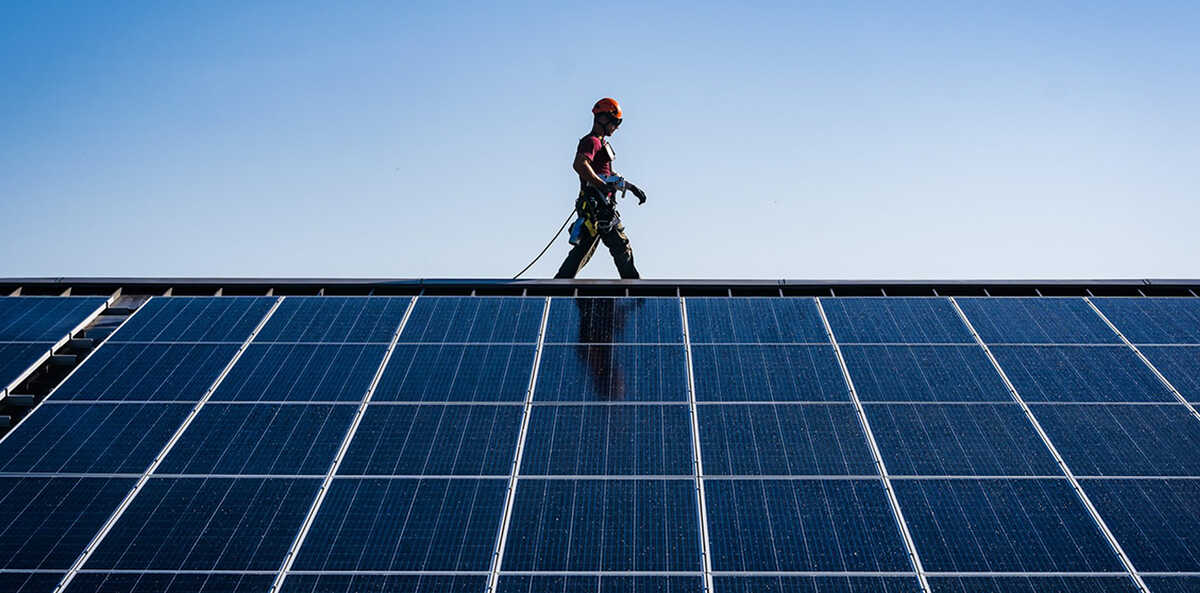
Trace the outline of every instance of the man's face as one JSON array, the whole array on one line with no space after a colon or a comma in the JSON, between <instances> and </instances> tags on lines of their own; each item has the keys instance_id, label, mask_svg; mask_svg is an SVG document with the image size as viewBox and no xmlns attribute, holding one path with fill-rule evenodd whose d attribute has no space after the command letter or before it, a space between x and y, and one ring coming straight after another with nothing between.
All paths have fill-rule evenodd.
<instances>
[{"instance_id":1,"label":"man's face","mask_svg":"<svg viewBox=\"0 0 1200 593\"><path fill-rule=\"evenodd\" d=\"M611 114L602 115L602 122L604 135L608 136L612 136L619 127L622 121Z\"/></svg>"}]
</instances>

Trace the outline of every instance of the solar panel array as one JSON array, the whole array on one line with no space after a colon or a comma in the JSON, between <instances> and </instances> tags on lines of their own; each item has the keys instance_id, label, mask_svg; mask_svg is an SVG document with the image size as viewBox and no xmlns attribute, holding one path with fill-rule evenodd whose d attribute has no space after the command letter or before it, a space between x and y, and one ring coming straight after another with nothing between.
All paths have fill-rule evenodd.
<instances>
[{"instance_id":1,"label":"solar panel array","mask_svg":"<svg viewBox=\"0 0 1200 593\"><path fill-rule=\"evenodd\" d=\"M60 345L85 322L99 314L107 304L107 299L96 297L2 297L0 301L0 391L0 397L4 396Z\"/></svg>"},{"instance_id":2,"label":"solar panel array","mask_svg":"<svg viewBox=\"0 0 1200 593\"><path fill-rule=\"evenodd\" d=\"M1193 591L1200 588L1200 363L1200 298L570 298L424 297L179 297L151 299L0 444L0 590L90 592L567 592L976 592Z\"/></svg>"}]
</instances>

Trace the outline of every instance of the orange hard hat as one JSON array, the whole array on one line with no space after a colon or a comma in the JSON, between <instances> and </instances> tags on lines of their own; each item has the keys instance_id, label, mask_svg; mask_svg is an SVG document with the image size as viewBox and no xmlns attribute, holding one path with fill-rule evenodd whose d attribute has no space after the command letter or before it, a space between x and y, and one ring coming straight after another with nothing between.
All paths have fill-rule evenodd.
<instances>
[{"instance_id":1,"label":"orange hard hat","mask_svg":"<svg viewBox=\"0 0 1200 593\"><path fill-rule=\"evenodd\" d=\"M621 109L618 103L615 99L606 97L599 100L592 109L592 114L611 113L618 119L622 118L622 114Z\"/></svg>"}]
</instances>

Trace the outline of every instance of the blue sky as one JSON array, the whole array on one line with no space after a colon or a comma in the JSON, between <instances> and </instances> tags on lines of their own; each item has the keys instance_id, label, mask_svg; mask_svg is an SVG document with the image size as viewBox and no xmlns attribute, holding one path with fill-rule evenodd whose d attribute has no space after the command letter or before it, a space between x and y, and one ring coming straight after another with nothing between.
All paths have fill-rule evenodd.
<instances>
[{"instance_id":1,"label":"blue sky","mask_svg":"<svg viewBox=\"0 0 1200 593\"><path fill-rule=\"evenodd\" d=\"M1099 2L914 3L377 3L119 3L33 3L0 7L0 276L120 275L175 276L510 277L542 248L570 211L578 183L569 167L576 142L590 126L590 105L604 95L620 99L627 119L613 139L617 170L649 192L649 204L621 208L642 275L651 278L1051 278L1200 277L1195 223L1200 219L1200 2ZM562 237L528 276L550 277L569 247ZM582 277L616 277L611 259L601 250Z\"/></svg>"}]
</instances>

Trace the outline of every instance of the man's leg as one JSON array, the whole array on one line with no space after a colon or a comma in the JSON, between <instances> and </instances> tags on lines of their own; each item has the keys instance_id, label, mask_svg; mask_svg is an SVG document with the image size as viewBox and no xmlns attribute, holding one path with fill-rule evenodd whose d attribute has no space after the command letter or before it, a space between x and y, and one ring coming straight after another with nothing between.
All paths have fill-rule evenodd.
<instances>
[{"instance_id":1,"label":"man's leg","mask_svg":"<svg viewBox=\"0 0 1200 593\"><path fill-rule=\"evenodd\" d=\"M598 237L592 236L590 239L584 238L577 244L573 246L571 250L561 265L554 278L559 279L570 279L575 278L578 273L588 262L592 256L598 243ZM588 232L584 229L584 233Z\"/></svg>"},{"instance_id":2,"label":"man's leg","mask_svg":"<svg viewBox=\"0 0 1200 593\"><path fill-rule=\"evenodd\" d=\"M609 231L601 234L601 238L609 250L617 267L620 277L624 279L639 279L640 275L634 264L634 260L631 245L622 225L618 223L616 227Z\"/></svg>"}]
</instances>

